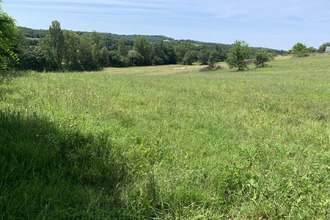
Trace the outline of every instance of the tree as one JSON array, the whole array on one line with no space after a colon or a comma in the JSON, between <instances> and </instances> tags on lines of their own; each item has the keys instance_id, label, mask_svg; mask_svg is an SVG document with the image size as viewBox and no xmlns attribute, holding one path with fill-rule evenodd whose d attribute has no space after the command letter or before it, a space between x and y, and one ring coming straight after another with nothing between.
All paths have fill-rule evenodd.
<instances>
[{"instance_id":1,"label":"tree","mask_svg":"<svg viewBox=\"0 0 330 220\"><path fill-rule=\"evenodd\" d=\"M16 66L17 69L22 70L33 70L41 72L44 71L45 68L47 63L45 55L41 49L40 47L32 46L28 46L30 47L26 47L23 52L19 54L19 62Z\"/></svg>"},{"instance_id":2,"label":"tree","mask_svg":"<svg viewBox=\"0 0 330 220\"><path fill-rule=\"evenodd\" d=\"M134 50L130 50L129 52L128 50L127 60L128 58L128 65L131 66L142 66L143 64L143 60L144 60L141 54L138 52Z\"/></svg>"},{"instance_id":3,"label":"tree","mask_svg":"<svg viewBox=\"0 0 330 220\"><path fill-rule=\"evenodd\" d=\"M78 58L83 70L87 70L88 71L97 69L97 64L95 60L93 58L93 39L87 34L85 34L81 36L78 53Z\"/></svg>"},{"instance_id":4,"label":"tree","mask_svg":"<svg viewBox=\"0 0 330 220\"><path fill-rule=\"evenodd\" d=\"M133 49L140 54L143 58L143 60L142 65L147 66L152 64L151 60L151 56L152 48L150 42L146 39L148 38L142 37L137 37L134 43L134 45Z\"/></svg>"},{"instance_id":5,"label":"tree","mask_svg":"<svg viewBox=\"0 0 330 220\"><path fill-rule=\"evenodd\" d=\"M52 21L52 25L49 28L49 35L48 42L50 50L50 55L51 53L53 57L55 62L56 68L56 70L60 70L62 64L64 52L64 37L63 32L61 29L60 24L61 23L56 20L54 21Z\"/></svg>"},{"instance_id":6,"label":"tree","mask_svg":"<svg viewBox=\"0 0 330 220\"><path fill-rule=\"evenodd\" d=\"M81 67L80 66L78 58L78 52L80 40L78 34L72 31L64 31L63 36L64 34L64 53L63 57L64 59L64 63L65 69L70 70L68 71L80 70Z\"/></svg>"},{"instance_id":7,"label":"tree","mask_svg":"<svg viewBox=\"0 0 330 220\"><path fill-rule=\"evenodd\" d=\"M290 54L300 57L305 57L309 56L309 51L307 47L305 47L307 46L303 44L299 42L295 44L289 52L289 54Z\"/></svg>"},{"instance_id":8,"label":"tree","mask_svg":"<svg viewBox=\"0 0 330 220\"><path fill-rule=\"evenodd\" d=\"M210 56L210 52L208 50L204 49L203 49L199 51L198 56L198 61L202 64L200 65L204 65L208 64L209 56Z\"/></svg>"},{"instance_id":9,"label":"tree","mask_svg":"<svg viewBox=\"0 0 330 220\"><path fill-rule=\"evenodd\" d=\"M220 56L218 52L216 51L212 51L209 56L208 63L211 65L216 63L220 61Z\"/></svg>"},{"instance_id":10,"label":"tree","mask_svg":"<svg viewBox=\"0 0 330 220\"><path fill-rule=\"evenodd\" d=\"M272 54L265 51L260 51L258 52L257 52L253 60L253 62L256 66L258 68L267 66L266 62L268 62L273 59L273 55Z\"/></svg>"},{"instance_id":11,"label":"tree","mask_svg":"<svg viewBox=\"0 0 330 220\"><path fill-rule=\"evenodd\" d=\"M225 61L227 58L227 53L218 45L216 45L216 50L219 55L219 61Z\"/></svg>"},{"instance_id":12,"label":"tree","mask_svg":"<svg viewBox=\"0 0 330 220\"><path fill-rule=\"evenodd\" d=\"M120 38L118 41L118 51L120 55L124 57L127 56L128 52L128 49L123 38Z\"/></svg>"},{"instance_id":13,"label":"tree","mask_svg":"<svg viewBox=\"0 0 330 220\"><path fill-rule=\"evenodd\" d=\"M192 50L187 52L186 53L184 57L182 62L184 63L182 64L188 65L192 65L193 63L193 62L197 61L197 52Z\"/></svg>"},{"instance_id":14,"label":"tree","mask_svg":"<svg viewBox=\"0 0 330 220\"><path fill-rule=\"evenodd\" d=\"M250 54L250 50L249 46L246 42L237 40L236 42L235 40L233 47L231 48L229 56L226 61L228 64L230 68L238 67L238 71L244 70L247 66L246 60L249 56Z\"/></svg>"},{"instance_id":15,"label":"tree","mask_svg":"<svg viewBox=\"0 0 330 220\"><path fill-rule=\"evenodd\" d=\"M17 55L19 45L17 41L18 31L17 27L16 27L14 19L10 17L7 13L3 12L0 4L0 71L4 71L7 70L7 66L9 62L18 62Z\"/></svg>"},{"instance_id":16,"label":"tree","mask_svg":"<svg viewBox=\"0 0 330 220\"><path fill-rule=\"evenodd\" d=\"M328 48L330 46L330 42L329 42L322 44L319 48L319 52L325 52L327 46Z\"/></svg>"}]
</instances>

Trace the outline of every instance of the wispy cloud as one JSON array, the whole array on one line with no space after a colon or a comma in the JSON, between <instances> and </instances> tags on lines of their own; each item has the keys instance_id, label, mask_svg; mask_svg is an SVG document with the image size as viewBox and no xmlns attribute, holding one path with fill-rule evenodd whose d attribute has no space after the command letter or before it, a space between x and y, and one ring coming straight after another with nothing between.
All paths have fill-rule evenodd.
<instances>
[{"instance_id":1,"label":"wispy cloud","mask_svg":"<svg viewBox=\"0 0 330 220\"><path fill-rule=\"evenodd\" d=\"M314 35L319 37L322 41L330 36L330 31L325 30L330 24L330 0L268 0L264 1L256 0L236 0L232 1L224 0L125 0L37 0L3 0L3 9L8 9L22 25L34 27L42 23L44 28L46 22L57 19L70 28L75 29L79 28L122 33L139 33L147 31L151 33L169 34L192 39L221 42L232 42L237 39L242 39L253 42L257 39L261 46L263 41L268 45L268 36L284 36L287 40L289 33L291 41L296 37L301 41L303 37L312 42L316 41ZM284 39L276 40L278 38L271 40L278 45ZM307 27L313 34L305 35ZM261 36L267 36L264 41ZM282 45L278 47L290 47Z\"/></svg>"}]
</instances>

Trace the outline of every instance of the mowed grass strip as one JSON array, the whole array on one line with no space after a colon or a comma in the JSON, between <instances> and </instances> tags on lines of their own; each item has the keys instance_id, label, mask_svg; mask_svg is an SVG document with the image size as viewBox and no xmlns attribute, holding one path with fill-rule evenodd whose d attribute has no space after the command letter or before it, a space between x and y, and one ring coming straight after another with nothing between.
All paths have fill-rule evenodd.
<instances>
[{"instance_id":1,"label":"mowed grass strip","mask_svg":"<svg viewBox=\"0 0 330 220\"><path fill-rule=\"evenodd\" d=\"M100 218L137 219L209 219L232 218L238 219L281 218L325 219L329 216L330 194L329 160L330 134L330 56L325 54L302 58L279 59L270 62L268 68L256 69L251 65L249 70L243 72L227 69L208 72L197 72L202 67L172 65L166 66L120 68L110 68L100 72L72 73L30 73L4 80L0 87L0 168L1 175L0 208L2 218Z\"/></svg>"}]
</instances>

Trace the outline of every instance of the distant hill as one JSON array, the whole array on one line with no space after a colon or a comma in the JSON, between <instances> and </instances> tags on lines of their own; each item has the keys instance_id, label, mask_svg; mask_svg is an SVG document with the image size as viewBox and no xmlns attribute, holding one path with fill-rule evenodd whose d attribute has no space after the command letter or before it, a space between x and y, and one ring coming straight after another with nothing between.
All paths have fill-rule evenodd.
<instances>
[{"instance_id":1,"label":"distant hill","mask_svg":"<svg viewBox=\"0 0 330 220\"><path fill-rule=\"evenodd\" d=\"M178 43L188 43L196 45L197 47L209 49L213 49L218 46L225 51L229 51L232 45L228 44L214 43L204 42L192 40L176 40L172 38L160 35L122 35L110 33L100 33L102 37L107 38L112 38L117 40L123 38L127 44L133 45L133 43L137 37L146 37L151 43L162 41L172 41ZM48 34L48 30L37 29L33 29L25 27L18 27L23 32L25 36L29 41L30 45L34 45L38 44L39 39L44 37ZM265 49L270 52L274 53L278 55L282 55L286 53L286 51L266 48L256 47L251 47L252 53L253 54L262 49ZM86 33L93 33L91 32L75 31L77 34L82 35Z\"/></svg>"}]
</instances>

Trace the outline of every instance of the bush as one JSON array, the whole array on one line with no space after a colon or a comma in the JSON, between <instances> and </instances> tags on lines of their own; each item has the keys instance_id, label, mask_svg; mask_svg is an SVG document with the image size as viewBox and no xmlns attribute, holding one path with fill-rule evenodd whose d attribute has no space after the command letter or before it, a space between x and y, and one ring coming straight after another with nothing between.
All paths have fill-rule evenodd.
<instances>
[{"instance_id":1,"label":"bush","mask_svg":"<svg viewBox=\"0 0 330 220\"><path fill-rule=\"evenodd\" d=\"M243 41L235 41L234 45L231 50L229 56L226 61L228 64L230 68L238 67L238 71L244 70L247 66L246 59L249 57L250 53L250 49L247 43Z\"/></svg>"},{"instance_id":2,"label":"bush","mask_svg":"<svg viewBox=\"0 0 330 220\"><path fill-rule=\"evenodd\" d=\"M296 44L295 44L289 52L289 54L291 54L298 57L305 57L309 56L309 51L307 47L305 47L307 46L299 42Z\"/></svg>"},{"instance_id":3,"label":"bush","mask_svg":"<svg viewBox=\"0 0 330 220\"><path fill-rule=\"evenodd\" d=\"M253 60L253 62L257 68L263 67L267 66L266 62L268 62L273 59L273 55L271 53L265 52L258 52L255 56Z\"/></svg>"}]
</instances>

